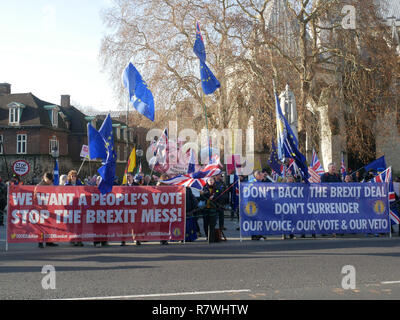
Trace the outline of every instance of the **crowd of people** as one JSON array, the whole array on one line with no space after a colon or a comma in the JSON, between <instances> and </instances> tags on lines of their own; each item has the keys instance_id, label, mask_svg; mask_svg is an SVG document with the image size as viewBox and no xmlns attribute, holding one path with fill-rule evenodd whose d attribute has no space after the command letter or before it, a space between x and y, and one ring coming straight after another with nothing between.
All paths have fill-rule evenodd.
<instances>
[{"instance_id":1,"label":"crowd of people","mask_svg":"<svg viewBox=\"0 0 400 320\"><path fill-rule=\"evenodd\" d=\"M226 229L224 224L226 211L230 211L230 219L239 221L239 208L237 198L237 181L228 181L229 176L226 176L221 173L208 179L202 191L195 195L191 188L186 188L186 207L187 221L191 222L190 227L187 223L187 231L193 228L192 232L195 232L198 237L201 237L203 231L207 241L210 235L210 229L215 230L216 227L221 233ZM373 178L376 173L358 171L354 173L346 175L343 179L337 172L337 166L333 163L328 164L328 171L321 176L321 183L333 183L366 182ZM277 181L271 178L271 168L266 168L262 170L255 170L251 176L240 175L238 178L241 182L257 182L272 183L276 182L285 183L302 183L300 175L292 175L288 174L284 178L280 177ZM126 176L126 183L122 184L116 179L114 184L125 186L161 186L166 179L173 178L163 173L160 177L154 176L146 175L141 172L136 174L132 172L128 172ZM80 186L84 185L93 186L98 186L101 181L101 177L96 175L80 179L76 170L70 170L68 174L64 174L59 177L59 186ZM4 182L0 179L0 226L4 223L3 213L7 203L7 185L13 185L24 184L17 176L13 176L10 181ZM54 185L54 177L52 172L45 172L37 186ZM108 241L100 241L92 243L96 246L108 246ZM251 240L262 240L266 237L262 235L254 235ZM70 245L77 246L85 245L80 241L76 242L72 241ZM57 246L57 244L50 242L46 242L45 246ZM203 220L203 230L200 230L199 219ZM159 242L163 245L169 244L164 240ZM44 248L44 243L39 243L40 248ZM126 242L122 241L120 246L125 246ZM292 239L296 236L292 234L288 237ZM141 241L136 241L136 245L141 245ZM281 237L286 240L286 235ZM305 238L304 233L300 237ZM315 234L310 235L315 238ZM236 230L240 230L238 226Z\"/></svg>"}]
</instances>

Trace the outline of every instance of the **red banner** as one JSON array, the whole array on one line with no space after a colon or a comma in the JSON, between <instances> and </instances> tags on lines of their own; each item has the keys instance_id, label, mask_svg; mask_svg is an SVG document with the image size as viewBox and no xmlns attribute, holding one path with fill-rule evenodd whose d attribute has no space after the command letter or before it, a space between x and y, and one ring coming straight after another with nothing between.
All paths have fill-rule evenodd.
<instances>
[{"instance_id":1,"label":"red banner","mask_svg":"<svg viewBox=\"0 0 400 320\"><path fill-rule=\"evenodd\" d=\"M185 188L176 186L144 187L114 187L112 193L102 195L97 187L47 186L18 186L9 186L8 205L7 238L9 243L38 242L100 241L122 241L139 240L148 241L171 240L185 240Z\"/></svg>"}]
</instances>

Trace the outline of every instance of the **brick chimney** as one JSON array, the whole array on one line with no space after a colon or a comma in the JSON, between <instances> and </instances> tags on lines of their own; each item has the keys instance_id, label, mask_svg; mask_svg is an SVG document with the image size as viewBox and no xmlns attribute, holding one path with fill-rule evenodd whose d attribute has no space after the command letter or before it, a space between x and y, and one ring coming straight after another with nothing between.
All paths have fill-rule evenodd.
<instances>
[{"instance_id":1,"label":"brick chimney","mask_svg":"<svg viewBox=\"0 0 400 320\"><path fill-rule=\"evenodd\" d=\"M11 94L11 84L7 83L0 83L0 95L3 94Z\"/></svg>"},{"instance_id":2,"label":"brick chimney","mask_svg":"<svg viewBox=\"0 0 400 320\"><path fill-rule=\"evenodd\" d=\"M70 103L70 95L61 95L61 106L65 108L69 108L71 106Z\"/></svg>"}]
</instances>

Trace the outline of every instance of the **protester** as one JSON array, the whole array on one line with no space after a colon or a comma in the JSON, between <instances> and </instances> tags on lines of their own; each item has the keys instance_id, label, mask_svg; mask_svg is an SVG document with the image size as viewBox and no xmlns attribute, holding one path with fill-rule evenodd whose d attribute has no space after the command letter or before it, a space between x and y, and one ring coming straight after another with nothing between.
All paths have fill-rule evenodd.
<instances>
[{"instance_id":1,"label":"protester","mask_svg":"<svg viewBox=\"0 0 400 320\"><path fill-rule=\"evenodd\" d=\"M166 175L162 175L158 181L157 183L157 187L158 186L166 185L163 182L163 181L168 179L168 176ZM161 239L160 244L164 245L168 245L168 241L166 240L162 240Z\"/></svg>"},{"instance_id":2,"label":"protester","mask_svg":"<svg viewBox=\"0 0 400 320\"><path fill-rule=\"evenodd\" d=\"M216 189L216 196L214 201L217 205L217 210L219 225L219 229L222 230L227 230L224 226L224 208L227 203L228 198L229 194L225 192L226 188L221 172L220 174L214 176Z\"/></svg>"},{"instance_id":3,"label":"protester","mask_svg":"<svg viewBox=\"0 0 400 320\"><path fill-rule=\"evenodd\" d=\"M66 186L81 186L83 185L81 181L78 179L76 170L70 170L68 173L67 177L67 181L65 185ZM76 241L71 241L71 245L83 247L84 245L82 241L74 242Z\"/></svg>"},{"instance_id":4,"label":"protester","mask_svg":"<svg viewBox=\"0 0 400 320\"><path fill-rule=\"evenodd\" d=\"M194 195L191 188L190 187L186 187L186 196L185 200L186 210L186 233L189 234L193 231L197 235L200 230L198 223L197 211L198 207L198 201L196 197Z\"/></svg>"},{"instance_id":5,"label":"protester","mask_svg":"<svg viewBox=\"0 0 400 320\"><path fill-rule=\"evenodd\" d=\"M328 172L324 173L321 178L321 182L324 183L342 183L342 180L339 174L337 173L336 172L336 164L334 163L329 163L328 166ZM336 235L334 232L331 236L336 237ZM322 234L323 236L326 234Z\"/></svg>"},{"instance_id":6,"label":"protester","mask_svg":"<svg viewBox=\"0 0 400 320\"><path fill-rule=\"evenodd\" d=\"M207 241L209 238L209 228L211 224L213 230L216 223L216 217L217 213L216 208L216 204L212 201L216 195L216 188L215 179L211 176L207 181L207 182L203 189L200 193L200 199L206 202L203 212L203 226Z\"/></svg>"},{"instance_id":7,"label":"protester","mask_svg":"<svg viewBox=\"0 0 400 320\"><path fill-rule=\"evenodd\" d=\"M127 182L122 186L138 186L140 181L139 177L132 172L128 172L126 178L127 176ZM126 241L121 241L121 246L126 246ZM136 245L141 245L141 242L137 240L136 241Z\"/></svg>"},{"instance_id":8,"label":"protester","mask_svg":"<svg viewBox=\"0 0 400 320\"><path fill-rule=\"evenodd\" d=\"M94 241L93 244L96 248L98 244L101 244L101 246L108 246L108 242L106 241ZM92 181L95 177L96 186L98 187L100 184L102 179L101 176L95 176L91 179Z\"/></svg>"},{"instance_id":9,"label":"protester","mask_svg":"<svg viewBox=\"0 0 400 320\"><path fill-rule=\"evenodd\" d=\"M147 185L151 185L152 179L150 175L146 175L144 178L144 185L147 186Z\"/></svg>"},{"instance_id":10,"label":"protester","mask_svg":"<svg viewBox=\"0 0 400 320\"><path fill-rule=\"evenodd\" d=\"M354 182L353 181L352 176L350 175L346 175L344 181L346 183Z\"/></svg>"},{"instance_id":11,"label":"protester","mask_svg":"<svg viewBox=\"0 0 400 320\"><path fill-rule=\"evenodd\" d=\"M328 172L324 173L321 178L321 182L324 183L339 183L343 181L338 173L336 173L336 164L334 163L330 163L328 166Z\"/></svg>"},{"instance_id":12,"label":"protester","mask_svg":"<svg viewBox=\"0 0 400 320\"><path fill-rule=\"evenodd\" d=\"M77 171L75 170L70 170L67 176L67 181L65 185L68 186L82 186L83 184L79 179L77 175Z\"/></svg>"},{"instance_id":13,"label":"protester","mask_svg":"<svg viewBox=\"0 0 400 320\"><path fill-rule=\"evenodd\" d=\"M20 181L20 177L18 175L14 174L13 175L11 181L10 180L9 185L19 185L24 184Z\"/></svg>"},{"instance_id":14,"label":"protester","mask_svg":"<svg viewBox=\"0 0 400 320\"><path fill-rule=\"evenodd\" d=\"M296 181L294 177L290 175L287 175L283 181L283 183L296 183ZM294 234L290 234L289 237L290 239L294 239ZM283 239L287 239L286 235L283 235Z\"/></svg>"},{"instance_id":15,"label":"protester","mask_svg":"<svg viewBox=\"0 0 400 320\"><path fill-rule=\"evenodd\" d=\"M54 178L52 173L50 172L45 172L43 176L42 181L36 186L52 186ZM52 242L46 242L46 246L47 246L55 247L59 245ZM43 242L39 242L38 245L39 248L44 248ZM35 191L36 193L36 190Z\"/></svg>"},{"instance_id":16,"label":"protester","mask_svg":"<svg viewBox=\"0 0 400 320\"><path fill-rule=\"evenodd\" d=\"M59 185L62 186L66 185L66 184L68 180L68 176L64 174L62 176L61 174L59 181Z\"/></svg>"}]
</instances>

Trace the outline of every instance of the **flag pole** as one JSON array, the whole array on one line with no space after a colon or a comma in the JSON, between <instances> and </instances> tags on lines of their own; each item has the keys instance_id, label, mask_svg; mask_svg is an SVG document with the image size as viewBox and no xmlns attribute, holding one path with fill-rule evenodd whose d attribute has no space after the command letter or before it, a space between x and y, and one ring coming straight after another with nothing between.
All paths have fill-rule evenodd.
<instances>
[{"instance_id":1,"label":"flag pole","mask_svg":"<svg viewBox=\"0 0 400 320\"><path fill-rule=\"evenodd\" d=\"M85 163L86 159L86 157L84 157L84 159L78 171L77 175L79 176L79 174L82 168L84 163Z\"/></svg>"},{"instance_id":2,"label":"flag pole","mask_svg":"<svg viewBox=\"0 0 400 320\"><path fill-rule=\"evenodd\" d=\"M283 165L283 179L287 178L286 177L286 166L285 155L283 152L283 158L278 160L282 161ZM277 103L276 98L277 93L275 79L276 78L272 77L272 82L273 86L274 94L275 103Z\"/></svg>"},{"instance_id":3,"label":"flag pole","mask_svg":"<svg viewBox=\"0 0 400 320\"><path fill-rule=\"evenodd\" d=\"M205 104L204 94L202 90L202 89L203 88L200 88L201 93L201 99L204 106L205 117L205 121L207 132L207 138L209 153L209 164L211 161L211 153L212 155L211 149L210 138L208 122L207 109L206 102ZM201 87L201 82L200 85L200 86Z\"/></svg>"}]
</instances>

